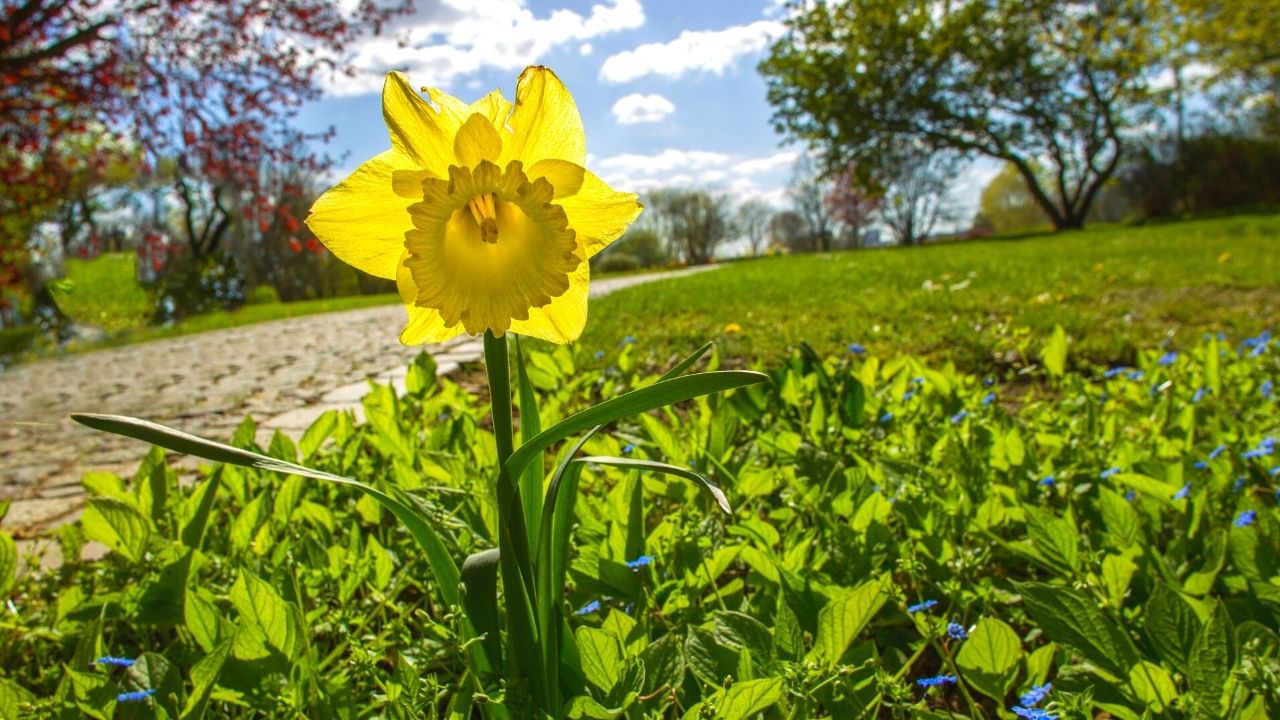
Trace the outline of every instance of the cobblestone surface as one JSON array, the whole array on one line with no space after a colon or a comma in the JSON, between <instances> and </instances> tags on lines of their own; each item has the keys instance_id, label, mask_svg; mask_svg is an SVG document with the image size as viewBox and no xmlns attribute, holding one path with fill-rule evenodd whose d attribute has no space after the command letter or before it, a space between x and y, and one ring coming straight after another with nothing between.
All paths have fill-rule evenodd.
<instances>
[{"instance_id":1,"label":"cobblestone surface","mask_svg":"<svg viewBox=\"0 0 1280 720\"><path fill-rule=\"evenodd\" d=\"M146 448L136 441L90 430L67 418L72 411L140 416L212 439L227 440L247 413L259 421L266 434L277 428L296 437L319 414L331 408L358 407L369 377L394 383L403 378L406 365L423 349L433 354L443 375L482 356L480 341L465 337L440 345L404 348L396 340L405 315L402 306L394 305L281 320L96 351L20 365L0 373L0 499L13 501L2 526L17 537L31 537L46 528L76 519L81 508L80 476L89 470L103 470L131 476ZM695 269L606 279L592 283L592 297L647 281L707 269Z\"/></svg>"}]
</instances>

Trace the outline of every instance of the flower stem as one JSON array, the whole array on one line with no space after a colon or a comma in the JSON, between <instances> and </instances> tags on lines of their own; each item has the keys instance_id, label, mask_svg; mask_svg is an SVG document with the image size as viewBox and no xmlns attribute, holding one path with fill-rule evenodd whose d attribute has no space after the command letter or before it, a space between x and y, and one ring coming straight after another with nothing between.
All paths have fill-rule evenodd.
<instances>
[{"instance_id":1,"label":"flower stem","mask_svg":"<svg viewBox=\"0 0 1280 720\"><path fill-rule=\"evenodd\" d=\"M484 337L484 348L486 367L491 398L491 408L493 428L496 440L499 467L503 466L514 450L514 443L509 363L506 337L500 338L493 335L491 331L486 331Z\"/></svg>"}]
</instances>

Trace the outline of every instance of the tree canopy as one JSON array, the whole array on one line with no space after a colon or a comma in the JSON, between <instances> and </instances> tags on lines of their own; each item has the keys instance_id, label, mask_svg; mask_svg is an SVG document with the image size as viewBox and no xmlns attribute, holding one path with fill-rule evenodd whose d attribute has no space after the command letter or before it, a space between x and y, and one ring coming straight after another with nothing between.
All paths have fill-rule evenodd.
<instances>
[{"instance_id":1,"label":"tree canopy","mask_svg":"<svg viewBox=\"0 0 1280 720\"><path fill-rule=\"evenodd\" d=\"M926 149L985 155L1011 162L1025 180L1029 191L1056 228L1081 227L1092 200L1116 169L1124 150L1123 131L1140 120L1154 67L1149 61L1150 32L1143 28L1144 10L1141 0L952 0L944 4L921 0L849 0L843 3L807 2L791 4L787 30L761 64L778 129L818 150L831 169L855 164L872 173L895 155L893 151L909 141ZM1038 174L1032 164L1039 161L1046 172Z\"/></svg>"}]
</instances>

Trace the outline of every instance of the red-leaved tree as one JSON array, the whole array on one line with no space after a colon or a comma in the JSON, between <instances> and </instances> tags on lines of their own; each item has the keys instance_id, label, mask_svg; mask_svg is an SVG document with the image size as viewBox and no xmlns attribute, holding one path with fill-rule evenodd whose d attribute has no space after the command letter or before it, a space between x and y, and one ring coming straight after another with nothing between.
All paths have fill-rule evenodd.
<instances>
[{"instance_id":1,"label":"red-leaved tree","mask_svg":"<svg viewBox=\"0 0 1280 720\"><path fill-rule=\"evenodd\" d=\"M156 176L173 185L184 206L183 226L192 253L200 257L216 251L237 211L230 194L254 194L264 166L290 164L321 172L331 160L315 149L330 133L305 133L288 125L302 104L319 96L327 73L344 72L343 51L361 36L380 32L391 18L412 9L412 0L361 0L348 12L329 0L0 0L0 212L34 216L66 194L68 187L117 159L123 149L139 166L143 177L165 163L175 169ZM0 231L0 258L10 262L23 241L12 228ZM112 140L86 149L78 137L107 135ZM277 211L268 204L252 204L253 215Z\"/></svg>"},{"instance_id":2,"label":"red-leaved tree","mask_svg":"<svg viewBox=\"0 0 1280 720\"><path fill-rule=\"evenodd\" d=\"M854 170L845 170L835 176L829 189L823 198L824 207L828 215L845 229L849 235L851 247L860 247L863 233L883 204L884 194L873 181L864 180Z\"/></svg>"}]
</instances>

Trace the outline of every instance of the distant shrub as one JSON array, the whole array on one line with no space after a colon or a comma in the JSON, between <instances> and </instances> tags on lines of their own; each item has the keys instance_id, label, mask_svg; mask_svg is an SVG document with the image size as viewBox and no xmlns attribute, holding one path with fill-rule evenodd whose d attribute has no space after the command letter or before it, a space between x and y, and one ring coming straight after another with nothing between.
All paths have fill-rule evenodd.
<instances>
[{"instance_id":1,"label":"distant shrub","mask_svg":"<svg viewBox=\"0 0 1280 720\"><path fill-rule=\"evenodd\" d=\"M609 253L634 256L641 267L653 267L660 266L667 262L670 258L666 245L658 234L652 230L645 228L637 228L629 231L610 248Z\"/></svg>"},{"instance_id":2,"label":"distant shrub","mask_svg":"<svg viewBox=\"0 0 1280 720\"><path fill-rule=\"evenodd\" d=\"M56 304L65 315L77 323L102 327L107 333L141 327L147 324L153 313L153 303L145 288L137 279L136 262L132 252L105 253L92 260L71 259L67 261L67 277L51 287Z\"/></svg>"},{"instance_id":3,"label":"distant shrub","mask_svg":"<svg viewBox=\"0 0 1280 720\"><path fill-rule=\"evenodd\" d=\"M633 271L641 268L641 262L636 256L626 253L610 252L604 255L596 266L596 270L600 272L620 272Z\"/></svg>"},{"instance_id":4,"label":"distant shrub","mask_svg":"<svg viewBox=\"0 0 1280 720\"><path fill-rule=\"evenodd\" d=\"M275 288L268 284L262 284L257 286L251 291L246 299L246 303L250 305L261 305L276 304L280 302L280 298Z\"/></svg>"},{"instance_id":5,"label":"distant shrub","mask_svg":"<svg viewBox=\"0 0 1280 720\"><path fill-rule=\"evenodd\" d=\"M227 254L218 254L196 260L181 256L174 266L166 269L166 273L155 285L153 290L157 298L155 314L158 320L165 322L196 314L237 308L246 302L244 276L234 256Z\"/></svg>"}]
</instances>

